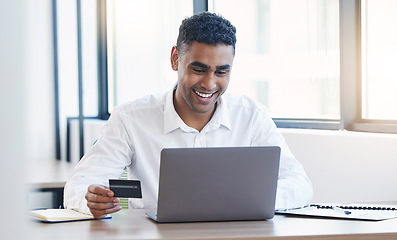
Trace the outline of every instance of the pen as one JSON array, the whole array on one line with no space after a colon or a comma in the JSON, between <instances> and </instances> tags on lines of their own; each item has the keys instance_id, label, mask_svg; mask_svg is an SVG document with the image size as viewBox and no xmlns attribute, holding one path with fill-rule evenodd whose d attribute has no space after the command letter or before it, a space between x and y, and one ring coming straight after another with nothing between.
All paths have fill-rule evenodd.
<instances>
[{"instance_id":1,"label":"pen","mask_svg":"<svg viewBox=\"0 0 397 240\"><path fill-rule=\"evenodd\" d=\"M351 214L351 212L343 209L339 207L334 206L333 205L331 209L333 209L333 210L343 214L347 215Z\"/></svg>"}]
</instances>

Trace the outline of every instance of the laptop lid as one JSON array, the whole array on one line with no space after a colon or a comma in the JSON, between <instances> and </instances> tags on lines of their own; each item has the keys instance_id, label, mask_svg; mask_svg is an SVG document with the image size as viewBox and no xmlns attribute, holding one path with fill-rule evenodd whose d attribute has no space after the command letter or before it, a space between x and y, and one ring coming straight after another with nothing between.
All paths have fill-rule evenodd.
<instances>
[{"instance_id":1,"label":"laptop lid","mask_svg":"<svg viewBox=\"0 0 397 240\"><path fill-rule=\"evenodd\" d=\"M268 146L264 147L237 147L215 148L185 148L163 149L161 155L158 202L157 217L152 214L147 214L158 222L183 222L206 221L251 220L259 220L272 218L274 214L280 155L280 148L276 146Z\"/></svg>"}]
</instances>

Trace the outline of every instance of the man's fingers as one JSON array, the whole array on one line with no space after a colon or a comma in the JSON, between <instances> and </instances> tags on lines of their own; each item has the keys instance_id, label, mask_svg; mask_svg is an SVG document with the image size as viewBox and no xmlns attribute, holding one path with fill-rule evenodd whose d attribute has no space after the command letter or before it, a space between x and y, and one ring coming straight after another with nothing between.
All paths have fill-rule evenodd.
<instances>
[{"instance_id":1,"label":"man's fingers","mask_svg":"<svg viewBox=\"0 0 397 240\"><path fill-rule=\"evenodd\" d=\"M104 196L113 197L114 194L113 191L112 191L104 186L98 185L90 185L88 188L88 192L90 192L96 194L102 195Z\"/></svg>"},{"instance_id":2,"label":"man's fingers","mask_svg":"<svg viewBox=\"0 0 397 240\"><path fill-rule=\"evenodd\" d=\"M123 208L120 206L115 206L115 207L103 210L93 209L90 208L90 210L94 217L100 219L100 218L104 218L107 215L121 210Z\"/></svg>"},{"instance_id":3,"label":"man's fingers","mask_svg":"<svg viewBox=\"0 0 397 240\"><path fill-rule=\"evenodd\" d=\"M88 200L87 205L90 209L100 210L104 210L111 209L117 206L117 203L105 203L89 202Z\"/></svg>"},{"instance_id":4,"label":"man's fingers","mask_svg":"<svg viewBox=\"0 0 397 240\"><path fill-rule=\"evenodd\" d=\"M113 197L114 195L113 191L106 188L108 187L97 185L90 185L86 194L85 197L87 201L87 205L91 212L95 218L102 218L109 214L116 212L121 210L121 206L116 205L121 201L117 197Z\"/></svg>"},{"instance_id":5,"label":"man's fingers","mask_svg":"<svg viewBox=\"0 0 397 240\"><path fill-rule=\"evenodd\" d=\"M119 201L119 199L115 197L108 197L100 195L94 193L88 192L85 197L87 201L88 202L105 203L118 203Z\"/></svg>"}]
</instances>

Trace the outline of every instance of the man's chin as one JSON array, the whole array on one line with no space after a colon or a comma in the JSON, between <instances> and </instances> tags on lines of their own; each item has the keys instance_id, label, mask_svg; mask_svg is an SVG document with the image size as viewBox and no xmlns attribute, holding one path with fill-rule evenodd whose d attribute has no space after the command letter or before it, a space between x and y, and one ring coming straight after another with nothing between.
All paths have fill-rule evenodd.
<instances>
[{"instance_id":1,"label":"man's chin","mask_svg":"<svg viewBox=\"0 0 397 240\"><path fill-rule=\"evenodd\" d=\"M193 109L196 113L205 114L212 112L215 108L216 104L216 101L214 104L202 106L203 105L199 106L194 106L194 109Z\"/></svg>"}]
</instances>

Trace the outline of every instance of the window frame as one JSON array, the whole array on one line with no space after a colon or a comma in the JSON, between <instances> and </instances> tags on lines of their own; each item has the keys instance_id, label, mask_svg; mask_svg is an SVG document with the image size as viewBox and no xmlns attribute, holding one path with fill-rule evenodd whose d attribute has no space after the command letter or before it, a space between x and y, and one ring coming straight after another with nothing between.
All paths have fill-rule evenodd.
<instances>
[{"instance_id":1,"label":"window frame","mask_svg":"<svg viewBox=\"0 0 397 240\"><path fill-rule=\"evenodd\" d=\"M365 0L340 0L340 59L341 113L341 130L382 133L397 133L397 120L385 120L363 119L362 114L362 71L361 20L361 2Z\"/></svg>"},{"instance_id":2,"label":"window frame","mask_svg":"<svg viewBox=\"0 0 397 240\"><path fill-rule=\"evenodd\" d=\"M51 4L52 18L52 29L53 34L52 45L54 54L53 55L54 73L53 71L54 83L54 98L55 132L55 158L60 161L61 157L61 144L60 121L60 110L59 83L58 54L58 38L57 29L58 25L57 6L57 0L52 0Z\"/></svg>"}]
</instances>

